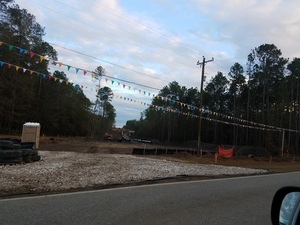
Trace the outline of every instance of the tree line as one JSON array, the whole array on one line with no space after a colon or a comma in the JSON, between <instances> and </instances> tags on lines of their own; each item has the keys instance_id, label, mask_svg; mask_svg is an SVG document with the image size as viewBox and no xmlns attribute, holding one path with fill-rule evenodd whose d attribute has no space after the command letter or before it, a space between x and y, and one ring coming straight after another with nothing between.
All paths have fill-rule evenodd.
<instances>
[{"instance_id":1,"label":"tree line","mask_svg":"<svg viewBox=\"0 0 300 225\"><path fill-rule=\"evenodd\" d=\"M93 103L85 96L81 88L77 85L73 85L69 82L66 74L61 71L56 71L49 77L48 67L50 63L57 60L57 52L51 45L43 40L45 33L45 29L36 20L34 15L28 13L26 9L20 9L18 5L12 0L0 0L0 41L7 43L12 46L18 46L46 57L43 61L33 57L29 57L20 51L14 51L3 44L0 47L0 61L5 63L0 65L0 133L5 134L20 134L22 127L25 122L39 122L41 125L41 130L42 134L51 135L102 137L105 132L113 127L115 122L115 110L110 102L112 94L111 88L98 86L99 90L96 96L96 101ZM106 71L101 65L95 69L95 79L99 81ZM15 65L26 70L10 68L8 64ZM31 74L30 70L39 72Z\"/></svg>"},{"instance_id":2,"label":"tree line","mask_svg":"<svg viewBox=\"0 0 300 225\"><path fill-rule=\"evenodd\" d=\"M203 91L203 106L201 125L201 142L238 146L247 145L264 147L276 153L282 146L282 139L286 151L296 154L299 150L299 130L300 126L299 99L300 58L295 58L290 61L282 56L282 52L273 44L263 44L251 50L247 58L246 69L238 62L234 63L227 74L219 72L207 82ZM180 102L197 107L200 107L200 91L196 88L188 88L180 85L175 81L165 86L158 94L164 98L154 98L152 104L142 114L140 120L129 120L126 124L127 128L135 130L137 135L169 143L181 143L198 139L199 116L191 116L192 113L199 115L199 111L188 109L180 104L173 103ZM231 118L229 122L227 116ZM243 123L238 122L243 119Z\"/></svg>"},{"instance_id":3,"label":"tree line","mask_svg":"<svg viewBox=\"0 0 300 225\"><path fill-rule=\"evenodd\" d=\"M299 147L299 136L298 131L300 126L299 109L299 88L300 58L288 59L283 57L281 50L273 44L263 44L251 50L247 57L246 69L237 62L233 64L227 74L219 72L207 82L203 91L201 138L203 142L219 144L261 146L277 152L282 144L283 130L264 129L261 125L259 130L251 128L251 122L285 129L284 142L285 150L297 154ZM95 102L91 102L84 94L80 87L67 84L68 79L66 74L61 71L55 71L51 76L58 79L52 79L20 70L11 69L6 65L0 65L0 133L11 134L20 134L24 122L39 122L42 126L42 133L48 135L76 135L94 137L100 137L114 126L116 114L111 102L113 94L111 89L107 87L99 87ZM199 124L199 111L194 109L200 107L200 92L197 87L186 88L174 80L160 90L159 95L164 98L154 98L151 106L141 113L141 119L127 121L126 127L135 130L137 135L144 138L154 139L168 143L182 143L192 140L197 140ZM0 0L0 41L35 52L46 57L41 61L34 57L29 57L19 52L0 46L0 61L38 72L42 74L48 74L49 62L57 60L57 52L51 45L43 40L46 31L26 9L21 9L11 0ZM105 73L105 69L100 66L95 69L95 79L99 81ZM239 119L244 120L243 126L239 126ZM232 118L228 124L225 115ZM194 107L185 107L177 102Z\"/></svg>"}]
</instances>

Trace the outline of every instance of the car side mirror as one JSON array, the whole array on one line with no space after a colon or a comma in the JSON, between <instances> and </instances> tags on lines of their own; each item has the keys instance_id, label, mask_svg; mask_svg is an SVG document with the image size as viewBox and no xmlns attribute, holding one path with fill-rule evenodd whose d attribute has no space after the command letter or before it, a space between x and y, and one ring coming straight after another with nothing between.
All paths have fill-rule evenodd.
<instances>
[{"instance_id":1,"label":"car side mirror","mask_svg":"<svg viewBox=\"0 0 300 225\"><path fill-rule=\"evenodd\" d=\"M276 192L273 199L271 210L271 216L272 224L275 225L299 225L300 223L300 187L283 187Z\"/></svg>"}]
</instances>

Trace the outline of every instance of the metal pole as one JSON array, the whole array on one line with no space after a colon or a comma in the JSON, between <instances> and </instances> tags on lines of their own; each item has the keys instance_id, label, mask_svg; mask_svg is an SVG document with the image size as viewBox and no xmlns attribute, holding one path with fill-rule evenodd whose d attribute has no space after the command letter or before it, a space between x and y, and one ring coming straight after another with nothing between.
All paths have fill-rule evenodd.
<instances>
[{"instance_id":1,"label":"metal pole","mask_svg":"<svg viewBox=\"0 0 300 225\"><path fill-rule=\"evenodd\" d=\"M281 154L282 158L283 157L284 145L285 131L284 129L283 131L282 141Z\"/></svg>"}]
</instances>

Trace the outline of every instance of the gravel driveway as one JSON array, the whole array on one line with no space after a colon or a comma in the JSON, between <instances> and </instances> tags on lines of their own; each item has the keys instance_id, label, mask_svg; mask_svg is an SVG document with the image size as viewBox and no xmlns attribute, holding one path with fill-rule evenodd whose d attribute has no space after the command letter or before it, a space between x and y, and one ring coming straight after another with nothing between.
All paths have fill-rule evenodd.
<instances>
[{"instance_id":1,"label":"gravel driveway","mask_svg":"<svg viewBox=\"0 0 300 225\"><path fill-rule=\"evenodd\" d=\"M135 182L158 178L174 177L182 175L197 176L201 176L246 175L267 173L269 171L256 169L250 169L235 167L228 167L217 165L209 165L171 161L164 159L155 159L146 157L123 154L80 153L76 152L50 151L38 151L43 160L34 163L0 166L0 196L20 194L50 193L85 188L98 188L104 185Z\"/></svg>"}]
</instances>

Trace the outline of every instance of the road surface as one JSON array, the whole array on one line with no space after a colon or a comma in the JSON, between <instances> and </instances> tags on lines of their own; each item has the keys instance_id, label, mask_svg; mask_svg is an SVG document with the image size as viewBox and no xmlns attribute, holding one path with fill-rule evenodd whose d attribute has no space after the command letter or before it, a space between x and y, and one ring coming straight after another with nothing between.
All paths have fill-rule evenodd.
<instances>
[{"instance_id":1,"label":"road surface","mask_svg":"<svg viewBox=\"0 0 300 225\"><path fill-rule=\"evenodd\" d=\"M300 186L300 172L293 173L265 175L246 177L208 180L144 186L131 187L65 194L43 196L6 199L0 200L0 224L11 225L35 224L42 225L46 224L65 225L83 224L84 225L115 224L119 225L152 224L174 225L179 224L207 224L212 225L221 224L236 225L271 224L270 215L270 209L273 196L276 190L283 186L290 185Z\"/></svg>"}]
</instances>

